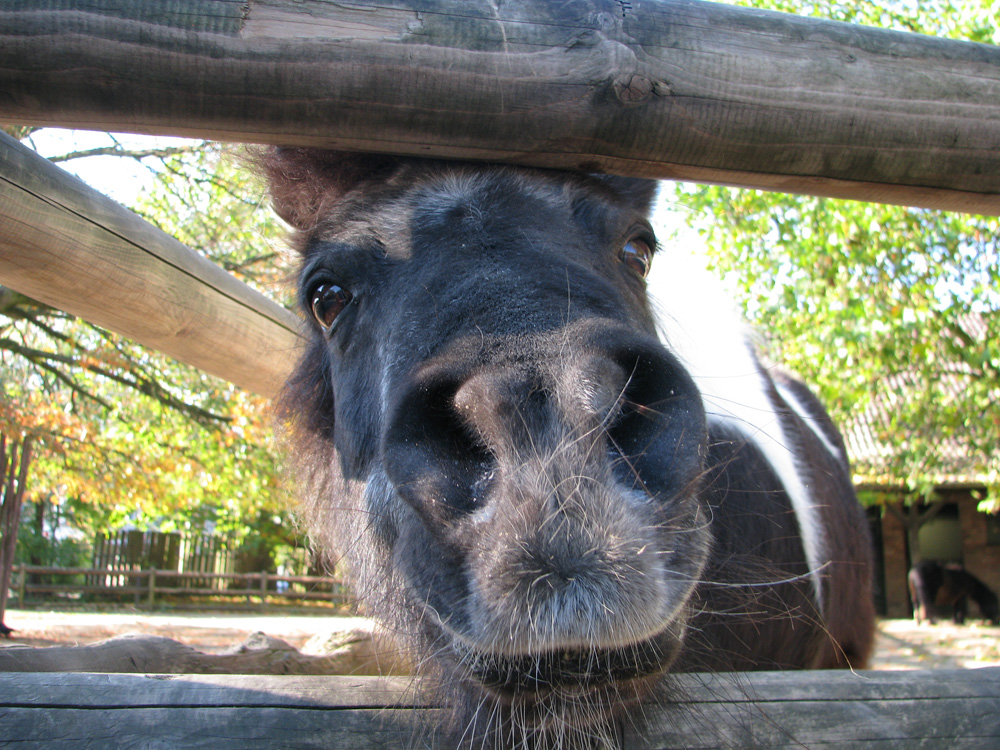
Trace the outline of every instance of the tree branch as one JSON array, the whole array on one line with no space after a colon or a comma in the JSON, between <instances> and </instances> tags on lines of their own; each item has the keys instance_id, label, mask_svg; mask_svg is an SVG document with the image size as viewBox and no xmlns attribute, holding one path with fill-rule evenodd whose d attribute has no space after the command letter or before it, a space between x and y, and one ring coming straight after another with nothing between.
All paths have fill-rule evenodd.
<instances>
[{"instance_id":1,"label":"tree branch","mask_svg":"<svg viewBox=\"0 0 1000 750\"><path fill-rule=\"evenodd\" d=\"M145 158L154 157L163 159L192 152L195 148L188 146L159 148L155 149L131 150L126 149L119 144L112 146L89 149L48 157L51 162L58 163L77 159L101 156L113 156L130 158L140 161Z\"/></svg>"},{"instance_id":2,"label":"tree branch","mask_svg":"<svg viewBox=\"0 0 1000 750\"><path fill-rule=\"evenodd\" d=\"M907 524L907 519L905 515L895 503L891 504L885 504L883 507L901 523L905 527ZM904 501L900 499L897 501L901 507Z\"/></svg>"},{"instance_id":3,"label":"tree branch","mask_svg":"<svg viewBox=\"0 0 1000 750\"><path fill-rule=\"evenodd\" d=\"M44 351L24 346L9 338L2 338L0 342L0 347L24 357L37 366L49 371L74 391L110 409L111 405L80 386L54 366L51 361L82 368L137 391L188 417L205 426L214 426L231 421L229 417L223 416L186 402L174 396L152 378L148 376L131 379L81 358Z\"/></svg>"},{"instance_id":4,"label":"tree branch","mask_svg":"<svg viewBox=\"0 0 1000 750\"><path fill-rule=\"evenodd\" d=\"M72 358L32 349L20 345L10 339L0 339L0 348L19 354L38 367L50 373L74 392L99 404L103 407L110 410L111 406L108 402L89 392L47 360L51 359L69 364L76 364Z\"/></svg>"},{"instance_id":5,"label":"tree branch","mask_svg":"<svg viewBox=\"0 0 1000 750\"><path fill-rule=\"evenodd\" d=\"M20 125L7 125L0 126L0 130L20 141L25 139L32 133L41 129L40 127Z\"/></svg>"},{"instance_id":6,"label":"tree branch","mask_svg":"<svg viewBox=\"0 0 1000 750\"><path fill-rule=\"evenodd\" d=\"M944 500L937 500L926 509L919 517L917 521L917 528L921 527L932 520L942 511L945 506Z\"/></svg>"}]
</instances>

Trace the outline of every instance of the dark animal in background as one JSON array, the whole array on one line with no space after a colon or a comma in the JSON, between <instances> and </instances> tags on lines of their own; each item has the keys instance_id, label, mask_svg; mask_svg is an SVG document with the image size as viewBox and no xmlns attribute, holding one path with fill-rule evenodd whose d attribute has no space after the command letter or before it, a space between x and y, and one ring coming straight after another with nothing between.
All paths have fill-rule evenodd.
<instances>
[{"instance_id":1,"label":"dark animal in background","mask_svg":"<svg viewBox=\"0 0 1000 750\"><path fill-rule=\"evenodd\" d=\"M693 343L676 321L683 311L673 308L656 320L644 282L657 245L648 218L656 183L637 179L278 148L263 156L277 212L299 230L293 240L301 256L299 292L312 339L281 399L303 477L303 511L316 541L342 555L363 605L403 647L455 710L450 747L615 748L623 723L643 713L627 709L661 689L671 671L864 667L872 644L873 623L867 523L853 492L842 441L815 398L798 382L760 366L747 342L719 331Z\"/></svg>"},{"instance_id":2,"label":"dark animal in background","mask_svg":"<svg viewBox=\"0 0 1000 750\"><path fill-rule=\"evenodd\" d=\"M908 583L915 619L918 625L924 620L934 624L936 607L953 607L953 619L956 624L962 624L968 615L968 600L972 599L978 606L984 618L995 624L1000 624L1000 604L996 595L980 580L957 564L943 564L933 561L926 560L917 563L908 573Z\"/></svg>"}]
</instances>

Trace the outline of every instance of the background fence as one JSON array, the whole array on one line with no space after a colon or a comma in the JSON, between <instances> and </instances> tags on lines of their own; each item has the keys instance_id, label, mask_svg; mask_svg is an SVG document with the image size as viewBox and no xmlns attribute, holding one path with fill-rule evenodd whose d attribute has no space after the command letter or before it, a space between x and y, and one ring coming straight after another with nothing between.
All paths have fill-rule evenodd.
<instances>
[{"instance_id":1,"label":"background fence","mask_svg":"<svg viewBox=\"0 0 1000 750\"><path fill-rule=\"evenodd\" d=\"M11 589L19 606L58 599L65 601L97 600L126 601L138 606L151 608L171 602L175 604L179 601L200 606L224 603L231 607L234 600L245 600L245 605L262 608L272 604L287 603L326 602L334 606L345 607L352 603L353 597L341 580L328 576L278 574L269 572L230 573L183 572L150 568L133 568L125 571L91 568L73 568L18 565L14 567Z\"/></svg>"},{"instance_id":2,"label":"background fence","mask_svg":"<svg viewBox=\"0 0 1000 750\"><path fill-rule=\"evenodd\" d=\"M339 575L324 573L315 562L309 549L288 547L282 551L280 564L276 563L270 552L254 545L242 546L234 539L220 536L130 530L101 534L95 539L91 567L58 567L24 564L15 566L10 587L19 605L43 602L103 601L130 602L137 606L155 607L159 604L203 605L211 603L231 605L242 598L251 606L285 603L327 602L336 606L345 606L352 600Z\"/></svg>"}]
</instances>

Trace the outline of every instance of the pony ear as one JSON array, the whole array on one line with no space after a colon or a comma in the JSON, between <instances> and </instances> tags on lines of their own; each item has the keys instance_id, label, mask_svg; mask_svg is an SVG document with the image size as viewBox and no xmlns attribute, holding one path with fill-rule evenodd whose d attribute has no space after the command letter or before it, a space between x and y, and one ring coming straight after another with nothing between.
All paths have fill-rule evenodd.
<instances>
[{"instance_id":1,"label":"pony ear","mask_svg":"<svg viewBox=\"0 0 1000 750\"><path fill-rule=\"evenodd\" d=\"M360 154L299 147L270 147L258 156L258 160L267 179L274 209L281 218L296 229L310 230L316 227L325 215L345 194L362 181L374 178L384 179L398 164L398 158L375 154Z\"/></svg>"},{"instance_id":2,"label":"pony ear","mask_svg":"<svg viewBox=\"0 0 1000 750\"><path fill-rule=\"evenodd\" d=\"M623 202L648 215L651 211L659 183L654 180L617 176L603 175L599 178L612 190L618 195Z\"/></svg>"}]
</instances>

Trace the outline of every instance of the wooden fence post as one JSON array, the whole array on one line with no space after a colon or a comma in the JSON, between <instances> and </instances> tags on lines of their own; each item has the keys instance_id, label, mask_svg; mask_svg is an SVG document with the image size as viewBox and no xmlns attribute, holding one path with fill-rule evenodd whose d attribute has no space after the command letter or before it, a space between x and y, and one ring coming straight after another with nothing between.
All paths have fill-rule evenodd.
<instances>
[{"instance_id":1,"label":"wooden fence post","mask_svg":"<svg viewBox=\"0 0 1000 750\"><path fill-rule=\"evenodd\" d=\"M156 575L157 571L156 568L152 568L149 572L148 579L148 607L151 611L154 607L155 601Z\"/></svg>"}]
</instances>

